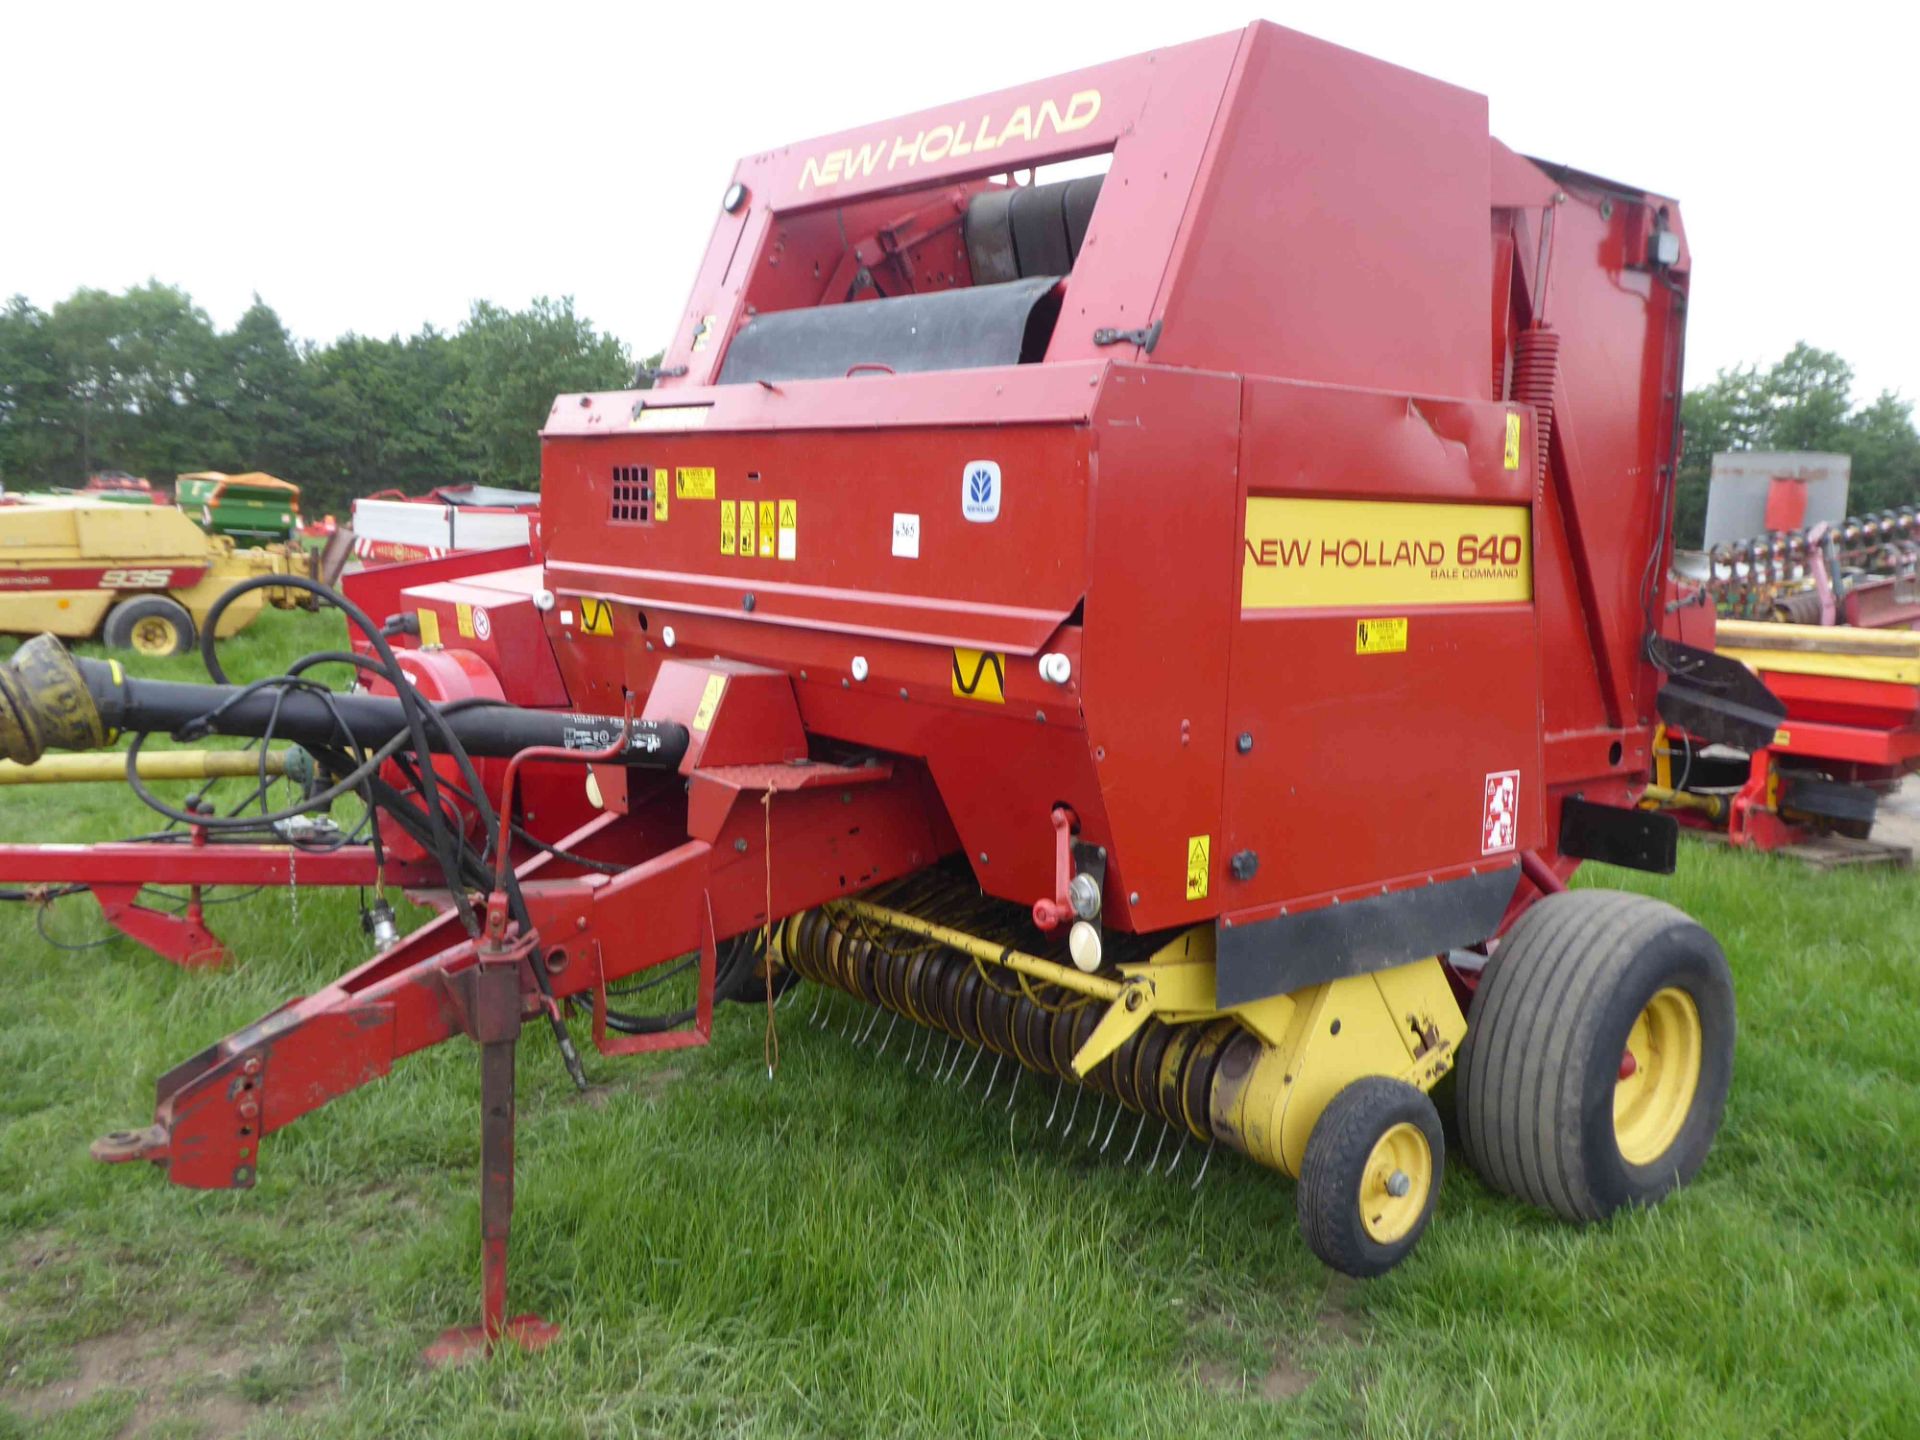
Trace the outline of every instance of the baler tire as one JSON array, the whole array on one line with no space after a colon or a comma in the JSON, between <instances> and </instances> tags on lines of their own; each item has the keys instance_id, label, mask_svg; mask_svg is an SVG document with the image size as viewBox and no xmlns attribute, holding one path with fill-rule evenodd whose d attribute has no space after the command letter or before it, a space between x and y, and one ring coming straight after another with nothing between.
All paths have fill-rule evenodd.
<instances>
[{"instance_id":1,"label":"baler tire","mask_svg":"<svg viewBox=\"0 0 1920 1440\"><path fill-rule=\"evenodd\" d=\"M191 652L197 642L195 625L189 612L177 602L163 595L139 595L120 602L109 612L102 629L102 639L109 648L137 651L142 654L176 656ZM150 622L151 629L160 634L160 622L171 628L173 637L170 649L160 650L138 642L142 632L142 622Z\"/></svg>"},{"instance_id":2,"label":"baler tire","mask_svg":"<svg viewBox=\"0 0 1920 1440\"><path fill-rule=\"evenodd\" d=\"M1386 1076L1368 1076L1348 1084L1326 1105L1309 1136L1295 1194L1300 1228L1310 1250L1328 1267L1356 1278L1373 1278L1396 1266L1419 1242L1433 1214L1444 1170L1445 1146L1439 1114L1428 1096L1414 1086ZM1413 1157L1406 1195L1392 1198L1375 1193L1393 1166L1383 1160L1397 1151Z\"/></svg>"},{"instance_id":3,"label":"baler tire","mask_svg":"<svg viewBox=\"0 0 1920 1440\"><path fill-rule=\"evenodd\" d=\"M1623 1205L1651 1205L1696 1175L1719 1129L1731 1076L1736 1020L1731 973L1720 947L1706 930L1672 905L1639 895L1599 890L1562 893L1539 900L1515 923L1486 966L1470 1008L1457 1085L1457 1125L1467 1161L1490 1187L1578 1222L1601 1221ZM1645 1114L1645 1090L1619 1091L1643 1065L1626 1063L1636 1041L1644 1051L1656 1015L1678 1040L1651 1046L1642 1085L1667 1084L1665 1114ZM1638 1145L1647 1152L1632 1159L1622 1151Z\"/></svg>"}]
</instances>

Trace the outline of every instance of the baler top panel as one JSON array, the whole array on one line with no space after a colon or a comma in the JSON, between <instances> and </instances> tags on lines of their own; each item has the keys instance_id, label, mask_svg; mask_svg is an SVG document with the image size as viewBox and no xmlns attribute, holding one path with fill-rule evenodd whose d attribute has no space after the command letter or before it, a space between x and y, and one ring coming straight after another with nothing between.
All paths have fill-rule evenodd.
<instances>
[{"instance_id":1,"label":"baler top panel","mask_svg":"<svg viewBox=\"0 0 1920 1440\"><path fill-rule=\"evenodd\" d=\"M1259 24L1228 34L744 158L737 166L686 311L664 355L665 389L757 376L726 356L736 336L775 315L803 309L892 304L944 291L989 288L1070 274L1049 335L1020 359L1140 358L1155 324L1154 361L1484 399L1490 370L1485 314L1489 145L1483 97L1294 32ZM1020 186L1037 167L1094 156L1111 157L1103 183ZM1001 317L1017 348L1030 316ZM957 346L954 365L990 363ZM846 313L849 326L885 323Z\"/></svg>"}]
</instances>

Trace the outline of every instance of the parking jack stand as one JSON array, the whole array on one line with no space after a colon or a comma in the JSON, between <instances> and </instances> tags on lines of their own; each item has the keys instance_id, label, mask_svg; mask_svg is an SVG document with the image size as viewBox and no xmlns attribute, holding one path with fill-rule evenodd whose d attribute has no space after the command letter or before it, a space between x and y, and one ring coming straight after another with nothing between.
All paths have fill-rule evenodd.
<instances>
[{"instance_id":1,"label":"parking jack stand","mask_svg":"<svg viewBox=\"0 0 1920 1440\"><path fill-rule=\"evenodd\" d=\"M529 946L500 949L490 943L482 946L479 963L452 981L464 1001L469 1028L481 1050L482 1150L482 1324L445 1330L424 1352L425 1363L438 1368L489 1354L502 1339L529 1351L541 1350L559 1336L559 1327L529 1313L506 1319L507 1262L514 1194L516 1044L521 1026L520 963Z\"/></svg>"}]
</instances>

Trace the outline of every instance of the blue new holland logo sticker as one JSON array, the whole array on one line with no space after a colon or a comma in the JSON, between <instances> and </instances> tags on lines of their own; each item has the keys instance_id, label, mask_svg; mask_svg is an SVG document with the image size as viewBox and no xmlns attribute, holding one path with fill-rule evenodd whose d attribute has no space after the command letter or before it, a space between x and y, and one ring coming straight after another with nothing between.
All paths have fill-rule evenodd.
<instances>
[{"instance_id":1,"label":"blue new holland logo sticker","mask_svg":"<svg viewBox=\"0 0 1920 1440\"><path fill-rule=\"evenodd\" d=\"M962 508L964 518L971 522L993 522L1000 514L1002 486L1001 470L997 462L986 460L969 461L963 469Z\"/></svg>"}]
</instances>

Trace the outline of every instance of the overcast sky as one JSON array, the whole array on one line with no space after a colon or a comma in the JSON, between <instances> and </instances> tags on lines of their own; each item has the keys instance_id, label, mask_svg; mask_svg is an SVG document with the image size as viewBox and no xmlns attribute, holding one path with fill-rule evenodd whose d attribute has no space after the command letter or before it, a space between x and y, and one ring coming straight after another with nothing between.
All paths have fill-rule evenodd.
<instances>
[{"instance_id":1,"label":"overcast sky","mask_svg":"<svg viewBox=\"0 0 1920 1440\"><path fill-rule=\"evenodd\" d=\"M485 5L114 4L0 0L0 141L7 159L0 217L0 294L23 293L44 308L82 285L118 289L153 277L183 286L224 327L259 293L300 337L454 327L477 297L516 307L537 294L574 295L582 312L644 353L658 348L685 299L735 157L1238 26L1254 16L1247 0L1147 4L839 7L705 3ZM1695 254L1688 382L1698 384L1723 365L1771 361L1802 337L1854 362L1860 401L1887 387L1920 398L1920 10L1903 3L1589 5L1272 3L1264 17L1487 94L1495 133L1511 147L1679 197Z\"/></svg>"}]
</instances>

